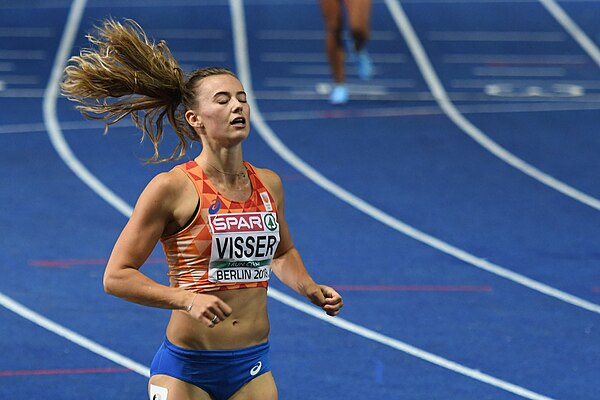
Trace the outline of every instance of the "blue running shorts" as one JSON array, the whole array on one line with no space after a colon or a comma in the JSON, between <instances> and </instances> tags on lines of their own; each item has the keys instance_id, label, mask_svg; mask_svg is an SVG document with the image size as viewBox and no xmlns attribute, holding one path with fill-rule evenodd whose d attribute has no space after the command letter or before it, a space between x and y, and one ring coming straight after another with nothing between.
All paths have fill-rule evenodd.
<instances>
[{"instance_id":1,"label":"blue running shorts","mask_svg":"<svg viewBox=\"0 0 600 400\"><path fill-rule=\"evenodd\" d=\"M151 366L151 376L159 374L166 375L192 384L202 389L217 400L226 400L241 388L246 383L270 370L269 353L269 342L247 348L228 350L194 350L182 348L174 345L165 337L164 341L154 357Z\"/></svg>"}]
</instances>

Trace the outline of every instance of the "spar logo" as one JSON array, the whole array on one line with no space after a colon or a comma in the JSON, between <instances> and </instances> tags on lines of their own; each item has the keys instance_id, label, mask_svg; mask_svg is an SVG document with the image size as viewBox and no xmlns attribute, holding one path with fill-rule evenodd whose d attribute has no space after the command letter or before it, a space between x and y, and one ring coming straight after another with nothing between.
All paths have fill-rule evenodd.
<instances>
[{"instance_id":1,"label":"spar logo","mask_svg":"<svg viewBox=\"0 0 600 400\"><path fill-rule=\"evenodd\" d=\"M271 231L275 231L278 227L275 216L273 214L269 213L264 215L264 222L266 227Z\"/></svg>"},{"instance_id":2,"label":"spar logo","mask_svg":"<svg viewBox=\"0 0 600 400\"><path fill-rule=\"evenodd\" d=\"M278 225L274 213L240 213L238 214L221 214L209 216L209 220L214 233L233 232L257 232L274 231L278 229Z\"/></svg>"}]
</instances>

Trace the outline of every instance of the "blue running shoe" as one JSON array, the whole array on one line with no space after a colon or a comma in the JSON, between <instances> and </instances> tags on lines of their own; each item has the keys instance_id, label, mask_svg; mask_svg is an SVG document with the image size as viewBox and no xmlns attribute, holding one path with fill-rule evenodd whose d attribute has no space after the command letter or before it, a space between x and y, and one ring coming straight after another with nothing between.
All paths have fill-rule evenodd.
<instances>
[{"instance_id":1,"label":"blue running shoe","mask_svg":"<svg viewBox=\"0 0 600 400\"><path fill-rule=\"evenodd\" d=\"M364 49L356 54L356 60L358 72L359 77L363 80L368 80L372 78L373 74L373 65L370 57L366 50Z\"/></svg>"},{"instance_id":2,"label":"blue running shoe","mask_svg":"<svg viewBox=\"0 0 600 400\"><path fill-rule=\"evenodd\" d=\"M332 89L330 93L330 103L335 105L348 103L347 102L349 98L349 93L347 87L343 84L335 84Z\"/></svg>"}]
</instances>

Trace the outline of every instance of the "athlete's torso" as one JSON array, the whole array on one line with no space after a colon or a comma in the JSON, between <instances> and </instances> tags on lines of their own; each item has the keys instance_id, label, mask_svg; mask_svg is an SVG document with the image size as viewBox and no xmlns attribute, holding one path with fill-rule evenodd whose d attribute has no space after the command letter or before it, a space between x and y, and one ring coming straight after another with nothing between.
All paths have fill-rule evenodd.
<instances>
[{"instance_id":1,"label":"athlete's torso","mask_svg":"<svg viewBox=\"0 0 600 400\"><path fill-rule=\"evenodd\" d=\"M231 201L219 193L196 162L192 161L177 167L189 177L199 197L199 206L191 221L178 232L161 238L169 269L168 273L171 285L204 294L217 295L234 310L228 318L210 329L184 311L174 310L167 328L167 336L171 342L181 347L197 349L229 349L250 346L263 343L268 339L269 323L267 314L266 293L271 260L276 250L279 239L279 227L277 223L277 209L274 199L258 176L255 169L249 163L245 164L252 188L250 196L244 201Z\"/></svg>"},{"instance_id":2,"label":"athlete's torso","mask_svg":"<svg viewBox=\"0 0 600 400\"><path fill-rule=\"evenodd\" d=\"M261 287L266 289L271 270L270 266L279 242L279 227L277 221L277 209L274 199L258 176L253 166L245 163L252 190L248 199L240 202L227 199L218 191L195 160L175 167L182 170L190 179L195 187L199 197L199 207L190 223L177 233L161 238L168 265L168 273L171 285L200 293L204 292Z\"/></svg>"}]
</instances>

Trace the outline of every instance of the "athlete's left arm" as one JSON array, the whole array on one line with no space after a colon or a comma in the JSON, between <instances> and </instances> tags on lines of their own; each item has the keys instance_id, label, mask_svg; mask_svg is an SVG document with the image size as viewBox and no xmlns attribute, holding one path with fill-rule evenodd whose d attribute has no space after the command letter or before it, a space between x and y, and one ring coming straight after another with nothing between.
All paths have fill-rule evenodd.
<instances>
[{"instance_id":1,"label":"athlete's left arm","mask_svg":"<svg viewBox=\"0 0 600 400\"><path fill-rule=\"evenodd\" d=\"M298 293L306 297L314 304L320 307L329 315L333 316L338 315L343 304L342 298L336 290L331 287L315 283L306 268L298 251L294 246L284 214L284 199L282 182L278 175L272 171L264 169L258 171L261 179L268 188L276 203L279 228L280 240L272 265L272 269L276 276L286 285Z\"/></svg>"}]
</instances>

